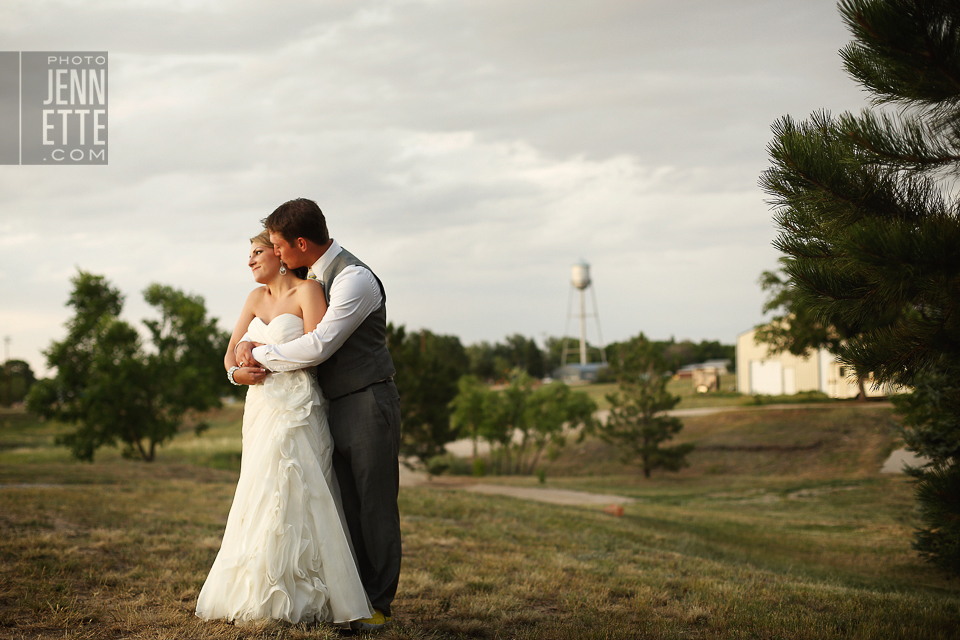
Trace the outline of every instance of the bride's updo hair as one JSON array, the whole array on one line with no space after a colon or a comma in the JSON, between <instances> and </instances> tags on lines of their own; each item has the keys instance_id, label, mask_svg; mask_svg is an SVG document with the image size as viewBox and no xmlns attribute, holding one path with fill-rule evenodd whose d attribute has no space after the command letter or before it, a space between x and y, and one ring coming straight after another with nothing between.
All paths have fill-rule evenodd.
<instances>
[{"instance_id":1,"label":"bride's updo hair","mask_svg":"<svg viewBox=\"0 0 960 640\"><path fill-rule=\"evenodd\" d=\"M269 232L265 228L261 233L254 237L250 239L251 244L256 244L268 247L273 248L274 246L269 237Z\"/></svg>"},{"instance_id":2,"label":"bride's updo hair","mask_svg":"<svg viewBox=\"0 0 960 640\"><path fill-rule=\"evenodd\" d=\"M250 244L258 244L262 247L269 247L273 250L273 244L270 240L270 232L265 229L257 235L251 238L250 239Z\"/></svg>"},{"instance_id":3,"label":"bride's updo hair","mask_svg":"<svg viewBox=\"0 0 960 640\"><path fill-rule=\"evenodd\" d=\"M256 244L273 249L274 245L270 239L268 230L264 229L260 234L250 239L251 244ZM294 269L288 268L288 270L292 272L296 277L303 280L307 279L308 267L301 267Z\"/></svg>"}]
</instances>

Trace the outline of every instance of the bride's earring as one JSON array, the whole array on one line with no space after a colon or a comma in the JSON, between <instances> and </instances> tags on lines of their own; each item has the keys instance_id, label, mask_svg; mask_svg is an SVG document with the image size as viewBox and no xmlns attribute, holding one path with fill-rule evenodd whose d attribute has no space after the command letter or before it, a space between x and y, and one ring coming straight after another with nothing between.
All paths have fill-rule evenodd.
<instances>
[{"instance_id":1,"label":"bride's earring","mask_svg":"<svg viewBox=\"0 0 960 640\"><path fill-rule=\"evenodd\" d=\"M286 275L287 271L286 265L281 261L281 266L279 270L279 272L281 276Z\"/></svg>"}]
</instances>

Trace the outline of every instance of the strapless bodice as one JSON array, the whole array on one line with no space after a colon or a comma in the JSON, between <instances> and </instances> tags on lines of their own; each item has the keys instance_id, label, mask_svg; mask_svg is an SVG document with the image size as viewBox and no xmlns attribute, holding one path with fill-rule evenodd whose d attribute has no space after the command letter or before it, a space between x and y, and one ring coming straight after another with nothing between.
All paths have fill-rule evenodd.
<instances>
[{"instance_id":1,"label":"strapless bodice","mask_svg":"<svg viewBox=\"0 0 960 640\"><path fill-rule=\"evenodd\" d=\"M304 334L303 327L303 319L293 314L285 313L274 318L271 322L266 323L256 316L248 326L249 337L255 342L266 344L282 344L298 338Z\"/></svg>"}]
</instances>

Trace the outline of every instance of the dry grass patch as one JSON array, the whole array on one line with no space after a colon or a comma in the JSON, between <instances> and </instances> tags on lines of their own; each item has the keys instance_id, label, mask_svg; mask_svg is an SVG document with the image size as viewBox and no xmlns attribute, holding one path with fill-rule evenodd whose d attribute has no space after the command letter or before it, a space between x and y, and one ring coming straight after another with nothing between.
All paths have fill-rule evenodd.
<instances>
[{"instance_id":1,"label":"dry grass patch","mask_svg":"<svg viewBox=\"0 0 960 640\"><path fill-rule=\"evenodd\" d=\"M551 505L460 491L451 483L402 490L401 507L405 556L393 627L377 637L389 640L476 638L572 639L587 638L879 638L934 639L955 637L960 620L959 588L922 565L908 547L913 525L912 488L903 480L864 471L885 444L868 438L877 424L828 412L806 422L789 412L767 412L776 419L767 433L749 415L740 422L692 424L689 433L703 440L754 442L772 433L805 439L817 431L842 452L846 436L866 443L855 463L809 458L780 467L754 453L736 453L740 473L705 473L706 458L679 475L659 475L648 483L632 470L612 476L609 451L604 474L549 479L547 485L635 496L620 519L594 508ZM29 445L29 429L19 433L17 450L0 448L0 639L294 639L339 637L335 629L266 622L245 626L201 622L193 614L196 597L216 554L237 479L236 471L207 468L239 454L239 427L232 418L213 425L209 448L186 433L153 464L130 462L108 452L94 466L74 463L48 444ZM535 478L503 481L536 484ZM847 424L851 432L830 435Z\"/></svg>"},{"instance_id":2,"label":"dry grass patch","mask_svg":"<svg viewBox=\"0 0 960 640\"><path fill-rule=\"evenodd\" d=\"M662 507L650 514L650 505L631 505L624 518L613 518L593 509L534 504L512 499L425 487L402 492L405 562L393 629L380 638L716 638L766 637L833 638L842 627L850 638L882 637L896 625L912 627L902 638L948 638L957 620L956 592L945 582L933 588L906 579L893 590L880 585L853 587L783 571L765 570L708 549L709 541L690 512ZM0 490L1 512L0 636L15 638L336 638L334 629L266 623L244 627L198 621L193 615L196 595L212 562L232 494L234 477L224 472L221 483L162 479L127 487L121 474L109 485ZM691 524L687 531L662 526L670 514Z\"/></svg>"}]
</instances>

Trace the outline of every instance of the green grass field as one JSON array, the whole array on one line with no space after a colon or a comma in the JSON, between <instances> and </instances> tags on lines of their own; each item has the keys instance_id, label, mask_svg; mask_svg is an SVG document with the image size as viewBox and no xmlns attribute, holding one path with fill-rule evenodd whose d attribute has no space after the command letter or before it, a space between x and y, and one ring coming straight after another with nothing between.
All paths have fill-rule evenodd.
<instances>
[{"instance_id":1,"label":"green grass field","mask_svg":"<svg viewBox=\"0 0 960 640\"><path fill-rule=\"evenodd\" d=\"M440 479L400 491L405 560L392 628L377 637L393 639L502 638L960 638L960 586L924 565L909 547L915 519L911 484L903 477L878 474L879 465L894 445L888 408L839 404L834 408L747 409L685 419L682 439L698 443L687 470L645 480L637 468L619 461L616 449L592 439L569 445L547 466L547 487L597 491L633 498L620 518L605 514L600 507L561 506L461 491L463 479ZM240 406L211 415L212 429L201 436L183 433L150 464L122 459L116 451L104 450L93 465L74 462L51 441L61 427L15 414L0 414L0 639L337 638L335 630L268 623L244 627L202 622L192 616L196 597L217 550L238 474ZM539 486L535 478L505 477L483 481Z\"/></svg>"}]
</instances>

